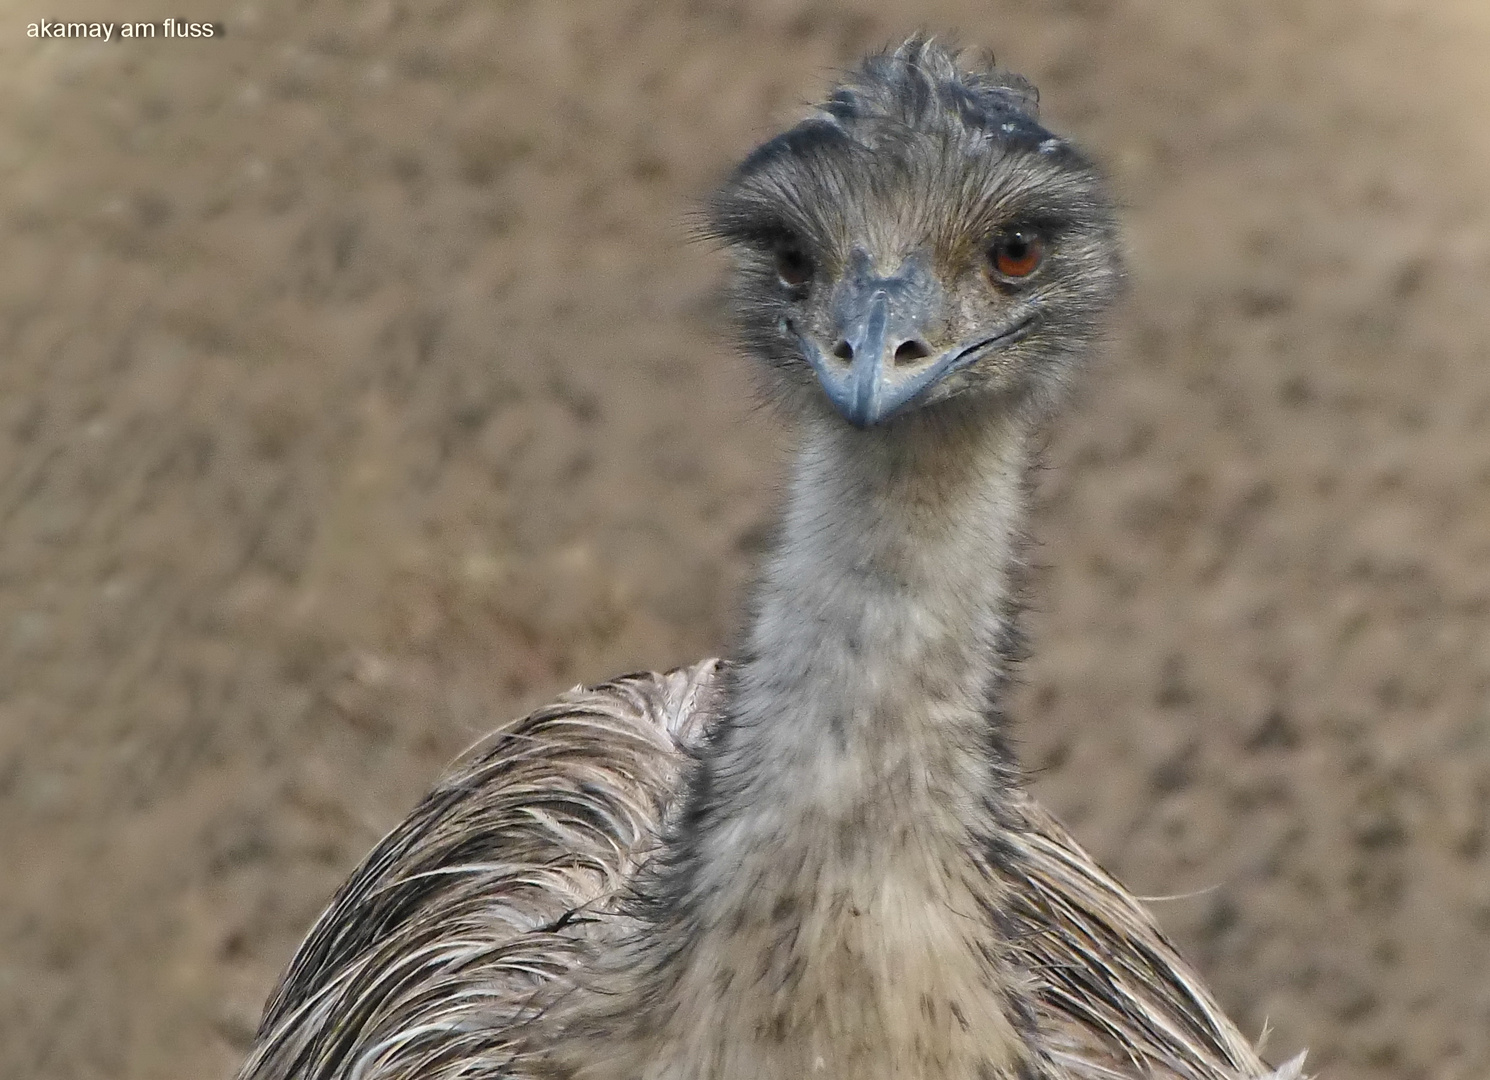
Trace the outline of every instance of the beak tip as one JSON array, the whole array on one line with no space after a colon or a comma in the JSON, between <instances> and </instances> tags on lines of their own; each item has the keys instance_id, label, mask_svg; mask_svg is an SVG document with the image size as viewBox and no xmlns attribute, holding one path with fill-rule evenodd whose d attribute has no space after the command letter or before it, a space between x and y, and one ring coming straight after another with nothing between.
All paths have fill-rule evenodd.
<instances>
[{"instance_id":1,"label":"beak tip","mask_svg":"<svg viewBox=\"0 0 1490 1080\"><path fill-rule=\"evenodd\" d=\"M863 430L874 425L880 418L870 402L864 401L851 387L833 386L824 382L824 388L827 392L826 396L836 412L854 428Z\"/></svg>"}]
</instances>

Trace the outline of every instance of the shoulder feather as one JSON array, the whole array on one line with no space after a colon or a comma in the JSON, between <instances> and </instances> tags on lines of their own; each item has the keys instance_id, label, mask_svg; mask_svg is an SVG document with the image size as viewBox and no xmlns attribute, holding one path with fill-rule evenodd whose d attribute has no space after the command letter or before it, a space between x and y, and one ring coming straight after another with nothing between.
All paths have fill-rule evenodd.
<instances>
[{"instance_id":1,"label":"shoulder feather","mask_svg":"<svg viewBox=\"0 0 1490 1080\"><path fill-rule=\"evenodd\" d=\"M687 744L696 739L719 662L711 660L663 674L635 673L592 688L575 688L550 705L500 727L465 753L411 814L382 839L335 896L304 941L270 1000L242 1079L433 1076L457 1062L498 1062L543 989L562 983L582 953L591 920L606 912L651 850L679 785Z\"/></svg>"}]
</instances>

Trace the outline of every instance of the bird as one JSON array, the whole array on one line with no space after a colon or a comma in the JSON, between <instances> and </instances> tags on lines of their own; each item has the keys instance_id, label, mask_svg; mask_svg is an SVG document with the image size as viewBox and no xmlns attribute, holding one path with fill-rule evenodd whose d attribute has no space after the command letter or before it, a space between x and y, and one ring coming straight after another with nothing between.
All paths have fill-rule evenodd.
<instances>
[{"instance_id":1,"label":"bird","mask_svg":"<svg viewBox=\"0 0 1490 1080\"><path fill-rule=\"evenodd\" d=\"M798 122L748 153L703 207L703 230L732 254L728 309L765 392L798 431L775 536L765 553L734 656L577 689L484 737L376 847L329 903L273 992L239 1080L755 1080L822 1077L826 1080L1300 1080L1304 1057L1270 1067L1136 899L1030 794L1014 748L1007 699L1019 656L1032 468L1042 433L1100 339L1125 275L1113 197L1093 160L1040 122L1035 86L995 63L922 35L864 59Z\"/></svg>"}]
</instances>

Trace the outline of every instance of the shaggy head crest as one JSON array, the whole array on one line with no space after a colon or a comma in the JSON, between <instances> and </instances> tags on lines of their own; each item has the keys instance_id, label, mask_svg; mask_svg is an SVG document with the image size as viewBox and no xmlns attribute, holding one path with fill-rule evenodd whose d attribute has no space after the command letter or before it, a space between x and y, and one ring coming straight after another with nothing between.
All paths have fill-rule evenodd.
<instances>
[{"instance_id":1,"label":"shaggy head crest","mask_svg":"<svg viewBox=\"0 0 1490 1080\"><path fill-rule=\"evenodd\" d=\"M945 122L954 119L966 129L1000 136L1023 135L1041 143L1052 135L1038 124L1038 90L1021 75L996 67L991 56L978 68L962 68L962 54L922 38L912 38L893 51L871 56L834 91L816 115L851 131L865 122L883 124L889 122L922 129L939 118Z\"/></svg>"}]
</instances>

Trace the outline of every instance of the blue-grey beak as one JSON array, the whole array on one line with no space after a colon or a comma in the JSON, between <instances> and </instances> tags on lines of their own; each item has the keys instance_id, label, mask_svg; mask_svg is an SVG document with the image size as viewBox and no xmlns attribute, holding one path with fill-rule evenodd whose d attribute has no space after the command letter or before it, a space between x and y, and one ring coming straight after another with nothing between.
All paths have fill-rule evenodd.
<instances>
[{"instance_id":1,"label":"blue-grey beak","mask_svg":"<svg viewBox=\"0 0 1490 1080\"><path fill-rule=\"evenodd\" d=\"M839 413L855 427L866 428L893 417L943 378L972 361L982 348L1007 334L934 354L927 337L944 308L944 291L918 255L908 259L889 277L873 275L868 256L860 250L832 299L836 341L827 352L809 335L798 333L796 338L828 397Z\"/></svg>"}]
</instances>

